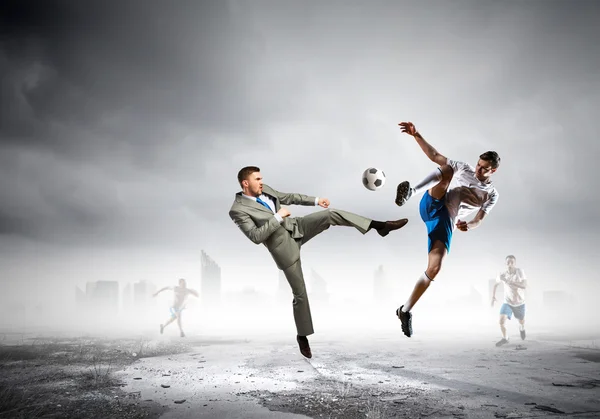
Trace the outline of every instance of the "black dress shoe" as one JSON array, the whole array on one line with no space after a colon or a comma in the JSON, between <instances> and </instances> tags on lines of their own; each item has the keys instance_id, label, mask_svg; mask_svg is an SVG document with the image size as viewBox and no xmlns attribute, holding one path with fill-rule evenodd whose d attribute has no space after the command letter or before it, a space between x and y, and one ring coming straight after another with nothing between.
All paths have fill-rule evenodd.
<instances>
[{"instance_id":1,"label":"black dress shoe","mask_svg":"<svg viewBox=\"0 0 600 419\"><path fill-rule=\"evenodd\" d=\"M393 221L386 221L385 224L384 228L378 230L378 234L383 237L387 236L391 231L397 230L401 228L405 225L407 224L408 220L407 218L397 220Z\"/></svg>"},{"instance_id":2,"label":"black dress shoe","mask_svg":"<svg viewBox=\"0 0 600 419\"><path fill-rule=\"evenodd\" d=\"M308 340L306 336L297 336L297 342L298 342L301 354L307 358L312 358L312 355L310 346Z\"/></svg>"}]
</instances>

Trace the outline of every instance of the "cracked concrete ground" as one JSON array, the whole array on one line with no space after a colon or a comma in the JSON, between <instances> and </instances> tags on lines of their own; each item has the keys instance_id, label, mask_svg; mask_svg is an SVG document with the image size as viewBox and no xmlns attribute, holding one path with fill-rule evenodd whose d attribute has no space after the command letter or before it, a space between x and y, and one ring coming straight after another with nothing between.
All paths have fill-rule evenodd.
<instances>
[{"instance_id":1,"label":"cracked concrete ground","mask_svg":"<svg viewBox=\"0 0 600 419\"><path fill-rule=\"evenodd\" d=\"M242 418L285 417L368 418L417 417L440 418L516 418L553 416L587 418L600 417L600 335L565 339L556 336L531 333L526 341L515 341L501 348L495 348L496 335L428 335L407 339L398 333L377 333L352 340L346 336L322 333L310 339L314 357L309 361L299 354L293 336L256 336L249 340L189 336L187 343L194 349L189 353L141 359L116 374L126 385L124 391L140 392L142 400L151 399L169 410L161 418Z\"/></svg>"},{"instance_id":2,"label":"cracked concrete ground","mask_svg":"<svg viewBox=\"0 0 600 419\"><path fill-rule=\"evenodd\" d=\"M600 334L570 335L529 330L525 342L513 335L511 343L500 348L494 347L498 337L495 328L484 328L472 334L422 330L410 340L396 330L376 330L361 326L359 334L329 328L310 337L314 358L307 360L299 354L294 334L281 331L264 334L245 332L190 331L184 340L174 331L163 335L150 331L142 337L65 337L38 336L38 340L21 335L16 343L7 338L1 344L2 385L5 390L18 387L25 378L39 384L22 387L29 392L11 401L13 413L32 400L44 407L37 413L45 417L76 417L85 410L86 417L225 418L392 418L396 417L453 418L525 418L554 416L580 418L600 417ZM94 372L95 358L100 355L103 363L112 364L110 377L90 388L87 377Z\"/></svg>"}]
</instances>

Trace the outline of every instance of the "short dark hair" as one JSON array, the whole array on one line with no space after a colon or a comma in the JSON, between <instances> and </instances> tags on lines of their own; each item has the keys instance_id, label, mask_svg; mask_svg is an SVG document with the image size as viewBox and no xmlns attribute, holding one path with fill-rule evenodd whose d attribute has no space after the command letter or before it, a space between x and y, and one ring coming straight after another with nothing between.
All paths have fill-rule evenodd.
<instances>
[{"instance_id":1,"label":"short dark hair","mask_svg":"<svg viewBox=\"0 0 600 419\"><path fill-rule=\"evenodd\" d=\"M493 169L495 169L499 167L501 160L501 159L497 152L493 151L487 151L479 156L480 159L490 162Z\"/></svg>"},{"instance_id":2,"label":"short dark hair","mask_svg":"<svg viewBox=\"0 0 600 419\"><path fill-rule=\"evenodd\" d=\"M507 256L506 256L505 260L512 259L516 261L516 257L513 255L509 255Z\"/></svg>"},{"instance_id":3,"label":"short dark hair","mask_svg":"<svg viewBox=\"0 0 600 419\"><path fill-rule=\"evenodd\" d=\"M241 185L243 180L246 180L251 174L256 172L260 172L260 168L255 166L249 166L242 168L238 173L238 181L241 187Z\"/></svg>"}]
</instances>

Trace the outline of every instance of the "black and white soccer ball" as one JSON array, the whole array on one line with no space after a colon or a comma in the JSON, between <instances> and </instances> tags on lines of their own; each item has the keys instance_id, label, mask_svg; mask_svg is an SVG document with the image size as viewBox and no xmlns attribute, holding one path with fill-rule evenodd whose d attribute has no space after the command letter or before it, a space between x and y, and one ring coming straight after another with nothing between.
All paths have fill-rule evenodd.
<instances>
[{"instance_id":1,"label":"black and white soccer ball","mask_svg":"<svg viewBox=\"0 0 600 419\"><path fill-rule=\"evenodd\" d=\"M368 168L363 172L362 179L363 184L368 190L372 191L376 191L380 189L384 186L386 178L385 174L382 170L375 168Z\"/></svg>"}]
</instances>

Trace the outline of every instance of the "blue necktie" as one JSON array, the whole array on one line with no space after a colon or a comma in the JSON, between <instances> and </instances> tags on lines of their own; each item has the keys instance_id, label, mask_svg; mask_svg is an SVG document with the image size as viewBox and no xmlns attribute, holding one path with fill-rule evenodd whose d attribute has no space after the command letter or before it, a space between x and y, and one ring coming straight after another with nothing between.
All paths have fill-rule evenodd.
<instances>
[{"instance_id":1,"label":"blue necktie","mask_svg":"<svg viewBox=\"0 0 600 419\"><path fill-rule=\"evenodd\" d=\"M269 211L273 212L273 211L269 205L265 202L261 200L261 199L257 197L256 199L257 203L258 203L266 207Z\"/></svg>"}]
</instances>

